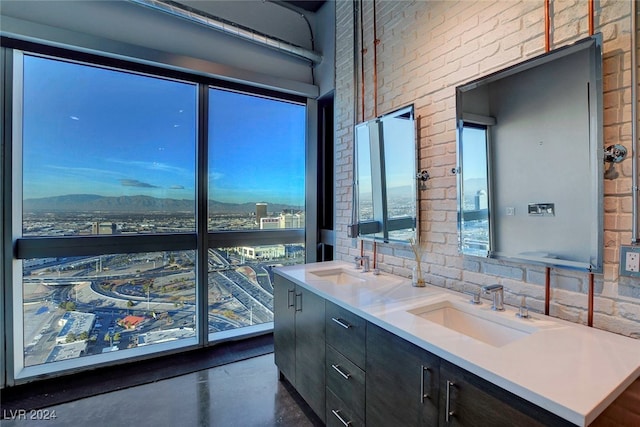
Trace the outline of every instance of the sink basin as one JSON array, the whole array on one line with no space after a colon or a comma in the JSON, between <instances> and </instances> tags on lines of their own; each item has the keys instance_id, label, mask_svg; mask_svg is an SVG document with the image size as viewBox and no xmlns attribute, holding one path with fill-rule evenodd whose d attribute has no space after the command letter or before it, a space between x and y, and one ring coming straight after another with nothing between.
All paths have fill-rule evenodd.
<instances>
[{"instance_id":1,"label":"sink basin","mask_svg":"<svg viewBox=\"0 0 640 427\"><path fill-rule=\"evenodd\" d=\"M361 284L367 281L365 280L367 279L357 276L362 273L348 271L342 268L337 268L335 269L328 269L312 271L308 272L313 276L317 276L318 279L329 281L337 285Z\"/></svg>"},{"instance_id":2,"label":"sink basin","mask_svg":"<svg viewBox=\"0 0 640 427\"><path fill-rule=\"evenodd\" d=\"M505 317L510 314L484 310L479 307L446 300L434 303L407 311L410 313L474 339L496 347L500 347L523 338L537 331L537 328L525 324L521 321Z\"/></svg>"}]
</instances>

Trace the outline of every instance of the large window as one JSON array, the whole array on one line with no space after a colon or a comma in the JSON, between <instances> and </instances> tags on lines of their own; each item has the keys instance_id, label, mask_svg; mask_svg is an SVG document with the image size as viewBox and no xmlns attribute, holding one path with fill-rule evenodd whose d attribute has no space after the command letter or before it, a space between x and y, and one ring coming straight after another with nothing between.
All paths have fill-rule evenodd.
<instances>
[{"instance_id":1,"label":"large window","mask_svg":"<svg viewBox=\"0 0 640 427\"><path fill-rule=\"evenodd\" d=\"M213 332L273 322L273 266L304 262L304 245L300 242L286 243L276 230L305 228L305 107L299 104L215 88L209 91L209 193L208 226L210 231L236 231L257 230L274 235L270 242L247 242L224 248L212 247L209 252L209 331ZM215 245L215 233L210 244Z\"/></svg>"},{"instance_id":2,"label":"large window","mask_svg":"<svg viewBox=\"0 0 640 427\"><path fill-rule=\"evenodd\" d=\"M24 59L23 166L23 231L25 236L52 236L145 233L195 231L195 170L197 87L191 84L27 55Z\"/></svg>"},{"instance_id":3,"label":"large window","mask_svg":"<svg viewBox=\"0 0 640 427\"><path fill-rule=\"evenodd\" d=\"M203 345L230 336L269 330L273 317L273 267L305 262L305 149L306 109L301 100L285 99L215 86L200 77L154 69L142 73L103 65L15 52L14 59L14 115L12 203L16 209L12 218L16 255L13 262L13 344L13 378L19 378L188 346Z\"/></svg>"}]
</instances>

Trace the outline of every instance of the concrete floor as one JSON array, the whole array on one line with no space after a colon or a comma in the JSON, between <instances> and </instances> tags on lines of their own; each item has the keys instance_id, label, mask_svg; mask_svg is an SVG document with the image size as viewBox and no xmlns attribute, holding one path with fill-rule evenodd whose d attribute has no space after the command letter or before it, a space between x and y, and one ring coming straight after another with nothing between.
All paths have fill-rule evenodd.
<instances>
[{"instance_id":1,"label":"concrete floor","mask_svg":"<svg viewBox=\"0 0 640 427\"><path fill-rule=\"evenodd\" d=\"M28 411L24 413L3 414L2 427L40 426L80 426L103 427L124 426L141 427L152 426L156 427L173 426L185 427L194 426L246 427L261 426L318 426L322 424L286 381L279 381L273 353L169 379L85 398L36 411ZM55 415L55 419L32 419Z\"/></svg>"}]
</instances>

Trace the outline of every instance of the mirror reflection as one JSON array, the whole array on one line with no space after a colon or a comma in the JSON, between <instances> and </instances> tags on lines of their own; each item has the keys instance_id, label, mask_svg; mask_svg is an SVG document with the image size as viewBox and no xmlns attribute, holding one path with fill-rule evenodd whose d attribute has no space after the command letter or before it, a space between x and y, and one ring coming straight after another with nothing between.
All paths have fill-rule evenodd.
<instances>
[{"instance_id":1,"label":"mirror reflection","mask_svg":"<svg viewBox=\"0 0 640 427\"><path fill-rule=\"evenodd\" d=\"M384 241L408 241L416 237L417 210L416 181L416 138L413 106L409 106L367 122L357 125L355 129L356 143L356 183L358 231L359 237Z\"/></svg>"},{"instance_id":2,"label":"mirror reflection","mask_svg":"<svg viewBox=\"0 0 640 427\"><path fill-rule=\"evenodd\" d=\"M464 170L463 179L460 180L458 192L461 196L459 210L459 243L461 250L465 253L485 256L489 255L489 209L488 160L487 156L488 152L487 138L488 134L488 126L470 123L464 123L460 141L464 141L459 150L460 162L459 170Z\"/></svg>"},{"instance_id":3,"label":"mirror reflection","mask_svg":"<svg viewBox=\"0 0 640 427\"><path fill-rule=\"evenodd\" d=\"M602 194L603 168L601 35L596 35L458 87L456 105L458 146L458 240L460 250L463 254L507 259L596 272L602 272Z\"/></svg>"}]
</instances>

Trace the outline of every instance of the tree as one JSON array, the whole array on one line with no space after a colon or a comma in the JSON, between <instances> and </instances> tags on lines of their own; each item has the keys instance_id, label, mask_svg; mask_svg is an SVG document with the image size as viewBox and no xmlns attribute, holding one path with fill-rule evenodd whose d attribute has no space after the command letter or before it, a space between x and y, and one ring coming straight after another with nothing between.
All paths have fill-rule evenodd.
<instances>
[{"instance_id":1,"label":"tree","mask_svg":"<svg viewBox=\"0 0 640 427\"><path fill-rule=\"evenodd\" d=\"M113 341L120 341L121 337L121 336L120 332L116 332L113 337Z\"/></svg>"},{"instance_id":2,"label":"tree","mask_svg":"<svg viewBox=\"0 0 640 427\"><path fill-rule=\"evenodd\" d=\"M107 332L104 337L104 341L110 342L111 338L110 334Z\"/></svg>"},{"instance_id":3,"label":"tree","mask_svg":"<svg viewBox=\"0 0 640 427\"><path fill-rule=\"evenodd\" d=\"M127 303L127 307L129 307L129 308L134 306L134 302L132 300L128 300Z\"/></svg>"},{"instance_id":4,"label":"tree","mask_svg":"<svg viewBox=\"0 0 640 427\"><path fill-rule=\"evenodd\" d=\"M80 340L84 341L88 340L89 336L88 332L84 331L83 332L79 334L77 338Z\"/></svg>"},{"instance_id":5,"label":"tree","mask_svg":"<svg viewBox=\"0 0 640 427\"><path fill-rule=\"evenodd\" d=\"M66 343L71 343L76 341L76 337L75 333L71 332L69 332L66 337Z\"/></svg>"}]
</instances>

